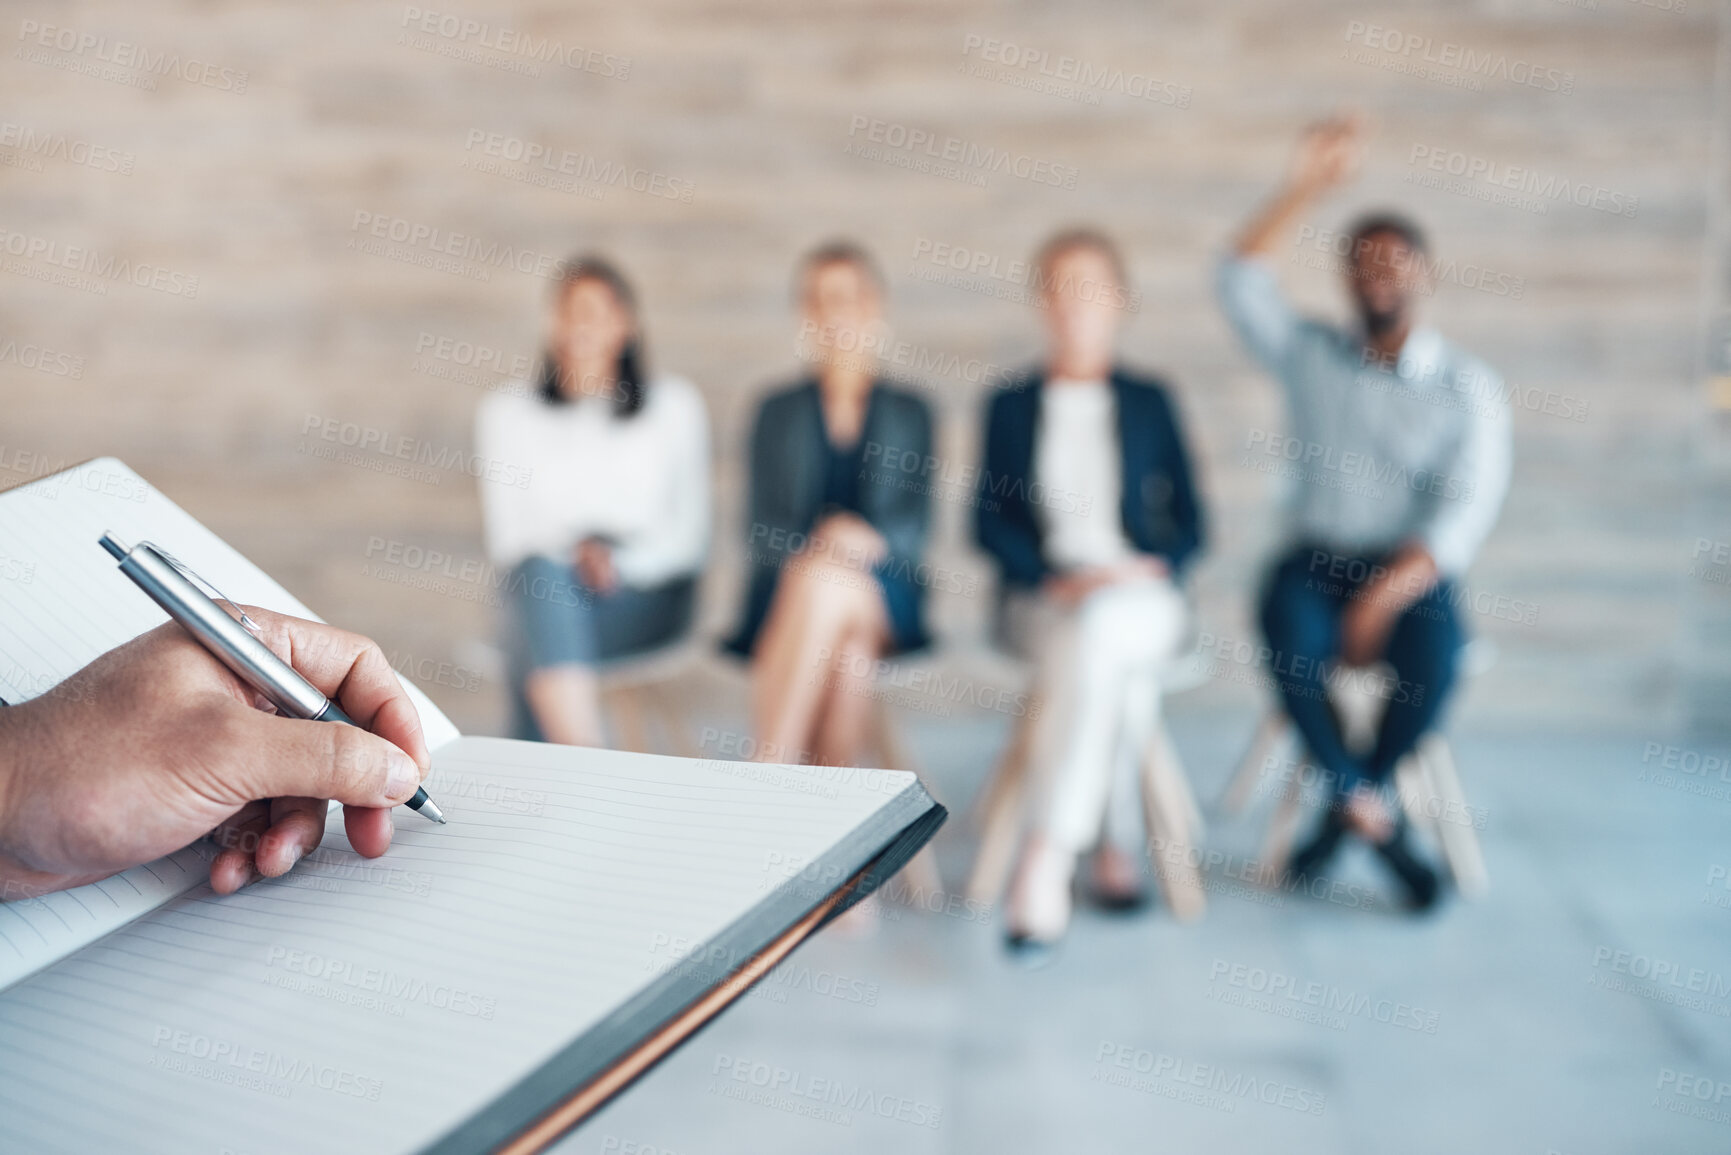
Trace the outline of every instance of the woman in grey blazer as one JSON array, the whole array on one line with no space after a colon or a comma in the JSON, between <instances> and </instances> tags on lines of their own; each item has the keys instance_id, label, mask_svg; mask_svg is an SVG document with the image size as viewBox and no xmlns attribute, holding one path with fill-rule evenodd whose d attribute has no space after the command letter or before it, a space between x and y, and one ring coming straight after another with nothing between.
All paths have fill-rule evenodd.
<instances>
[{"instance_id":1,"label":"woman in grey blazer","mask_svg":"<svg viewBox=\"0 0 1731 1155\"><path fill-rule=\"evenodd\" d=\"M928 641L923 624L923 555L930 521L931 417L925 401L878 378L877 351L884 342L883 282L871 257L852 244L834 242L806 256L799 275L803 346L816 366L816 375L772 394L761 405L752 431L747 549L750 580L740 626L725 646L752 659L756 755L760 760L844 765L854 761L868 722L874 669L881 656L923 648Z\"/></svg>"}]
</instances>

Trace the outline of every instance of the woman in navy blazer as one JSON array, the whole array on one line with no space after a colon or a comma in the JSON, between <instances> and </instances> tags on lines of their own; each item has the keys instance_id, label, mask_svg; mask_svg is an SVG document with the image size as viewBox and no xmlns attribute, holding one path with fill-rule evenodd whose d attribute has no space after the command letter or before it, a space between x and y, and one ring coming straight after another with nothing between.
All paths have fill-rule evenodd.
<instances>
[{"instance_id":1,"label":"woman in navy blazer","mask_svg":"<svg viewBox=\"0 0 1731 1155\"><path fill-rule=\"evenodd\" d=\"M1122 488L1119 510L1123 531L1141 552L1164 558L1173 574L1180 573L1202 542L1203 521L1177 416L1164 382L1113 366L1108 381L1117 414L1118 451L1122 476L1133 480ZM1035 372L1012 381L990 404L986 432L986 453L976 512L976 534L979 544L997 561L1004 586L1034 590L1057 572L1041 552L1042 527L1035 513L1040 491L1034 480L1034 452L1044 372Z\"/></svg>"},{"instance_id":2,"label":"woman in navy blazer","mask_svg":"<svg viewBox=\"0 0 1731 1155\"><path fill-rule=\"evenodd\" d=\"M748 550L750 578L742 620L726 647L753 660L753 726L759 761L852 764L864 738L879 658L924 647L922 564L930 518L931 416L924 399L879 380L875 351L883 335L883 280L867 253L852 244L834 243L815 250L802 262L798 289L803 318L802 340L818 368L814 377L773 394L760 406L751 439Z\"/></svg>"},{"instance_id":3,"label":"woman in navy blazer","mask_svg":"<svg viewBox=\"0 0 1731 1155\"><path fill-rule=\"evenodd\" d=\"M1139 845L1133 800L1136 762L1158 718L1160 676L1180 645L1187 613L1177 582L1203 540L1203 521L1179 420L1164 384L1123 371L1114 361L1115 335L1129 299L1122 260L1111 240L1093 230L1071 230L1048 240L1034 261L1050 349L1045 364L991 399L976 506L976 541L997 561L1001 577L1000 641L1036 664L1036 689L1043 707L1033 741L1035 785L1030 801L1030 833L1011 889L1007 927L1010 947L1037 959L1061 937L1069 920L1071 884L1079 855L1093 847L1093 893L1108 908L1131 909L1144 901L1140 859L1125 848Z\"/></svg>"}]
</instances>

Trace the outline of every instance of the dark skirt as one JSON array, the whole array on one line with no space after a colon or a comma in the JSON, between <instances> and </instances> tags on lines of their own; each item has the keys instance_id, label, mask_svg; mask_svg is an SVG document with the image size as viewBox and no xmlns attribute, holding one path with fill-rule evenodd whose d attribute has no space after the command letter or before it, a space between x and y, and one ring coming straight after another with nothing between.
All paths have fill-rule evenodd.
<instances>
[{"instance_id":1,"label":"dark skirt","mask_svg":"<svg viewBox=\"0 0 1731 1155\"><path fill-rule=\"evenodd\" d=\"M927 648L932 641L923 624L923 590L913 577L912 566L887 558L873 568L889 625L890 641L886 656L914 653ZM739 629L721 643L723 651L745 659L750 658L770 609L778 583L779 572L760 568L755 574L748 596L744 618Z\"/></svg>"}]
</instances>

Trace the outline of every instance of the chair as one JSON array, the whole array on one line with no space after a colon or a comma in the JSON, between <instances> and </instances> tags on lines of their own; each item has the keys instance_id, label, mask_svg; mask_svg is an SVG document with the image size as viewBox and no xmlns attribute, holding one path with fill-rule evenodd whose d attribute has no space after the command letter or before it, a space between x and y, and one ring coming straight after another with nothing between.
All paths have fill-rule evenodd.
<instances>
[{"instance_id":1,"label":"chair","mask_svg":"<svg viewBox=\"0 0 1731 1155\"><path fill-rule=\"evenodd\" d=\"M1441 846L1444 859L1463 897L1478 897L1488 888L1488 874L1473 823L1448 817L1471 815L1450 745L1440 732L1425 733L1415 748L1394 770L1396 794L1411 823L1434 837ZM1289 761L1300 746L1292 722L1277 704L1261 717L1246 753L1237 765L1219 804L1220 812L1234 817L1244 811L1267 767ZM1260 855L1266 881L1277 880L1285 871L1301 820L1304 786L1301 773L1293 773L1284 783ZM1330 692L1348 747L1363 749L1372 741L1382 702L1355 679L1340 679ZM1457 664L1462 678L1474 677L1493 667L1497 658L1493 643L1475 638L1463 647Z\"/></svg>"},{"instance_id":2,"label":"chair","mask_svg":"<svg viewBox=\"0 0 1731 1155\"><path fill-rule=\"evenodd\" d=\"M1152 857L1156 877L1170 909L1179 921L1192 922L1204 913L1206 903L1203 879L1189 851L1200 843L1204 825L1202 815L1167 731L1163 713L1147 743L1139 765L1140 791L1149 843L1162 849ZM1031 710L1016 720L1006 748L974 807L974 820L980 831L980 841L965 891L967 898L982 905L995 904L1003 894L1024 829L1024 813L1031 769L1029 764L1037 714ZM1200 664L1181 656L1161 684L1163 697L1199 685L1206 675ZM1024 682L1032 683L1032 668L1007 655L1003 660L1023 667Z\"/></svg>"},{"instance_id":3,"label":"chair","mask_svg":"<svg viewBox=\"0 0 1731 1155\"><path fill-rule=\"evenodd\" d=\"M658 723L668 752L681 757L697 757L698 749L682 695L672 692L675 682L696 669L708 647L693 633L658 649L604 663L598 671L603 709L609 718L621 748L640 753L650 753L648 721L652 718Z\"/></svg>"},{"instance_id":4,"label":"chair","mask_svg":"<svg viewBox=\"0 0 1731 1155\"><path fill-rule=\"evenodd\" d=\"M597 668L603 712L620 748L641 753L650 752L649 721L655 719L669 753L695 758L697 749L683 699L671 691L675 682L697 668L706 651L706 643L692 630L674 641L651 650L607 661ZM528 674L527 645L514 629L507 628L503 647L477 641L465 647L467 664L505 683L510 704L510 735L532 741L544 740L523 689Z\"/></svg>"},{"instance_id":5,"label":"chair","mask_svg":"<svg viewBox=\"0 0 1731 1155\"><path fill-rule=\"evenodd\" d=\"M913 771L913 763L907 745L893 716L890 703L882 697L873 698L867 729L866 740L876 769ZM907 895L915 899L923 895L942 896L946 894L932 847L929 843L920 849L898 873L907 879ZM747 676L749 664L729 653L722 665L740 676ZM894 890L886 886L873 894L873 900ZM711 648L703 651L707 655L715 651Z\"/></svg>"},{"instance_id":6,"label":"chair","mask_svg":"<svg viewBox=\"0 0 1731 1155\"><path fill-rule=\"evenodd\" d=\"M602 664L598 669L602 705L621 748L640 753L650 752L649 721L654 718L671 753L680 757L697 757L700 753L683 699L672 691L675 682L700 668L713 654L714 644L692 631L673 643ZM511 702L513 735L531 740L542 740L522 689L526 672L526 644L508 628L503 649L480 641L472 644L466 657L471 665L506 681ZM913 764L885 701L874 701L868 737L881 769L908 770ZM945 894L941 878L929 845L903 868L915 894ZM727 666L743 670L741 663L729 662Z\"/></svg>"},{"instance_id":7,"label":"chair","mask_svg":"<svg viewBox=\"0 0 1731 1155\"><path fill-rule=\"evenodd\" d=\"M896 723L888 702L878 699L874 701L868 740L877 756L878 769L910 771L913 765L907 746ZM912 857L900 872L906 876L910 896L918 897L922 895L943 896L946 892L932 845L928 843Z\"/></svg>"}]
</instances>

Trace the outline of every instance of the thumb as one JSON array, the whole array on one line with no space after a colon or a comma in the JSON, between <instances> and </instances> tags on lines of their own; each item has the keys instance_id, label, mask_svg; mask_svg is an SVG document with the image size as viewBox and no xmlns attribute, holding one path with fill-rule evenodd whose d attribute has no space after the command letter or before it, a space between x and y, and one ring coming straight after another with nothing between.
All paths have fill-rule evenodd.
<instances>
[{"instance_id":1,"label":"thumb","mask_svg":"<svg viewBox=\"0 0 1731 1155\"><path fill-rule=\"evenodd\" d=\"M385 807L403 803L413 795L421 780L421 771L411 757L389 741L351 725L292 719L248 709L240 726L248 754L236 767L247 800L288 796L324 798L355 806Z\"/></svg>"}]
</instances>

